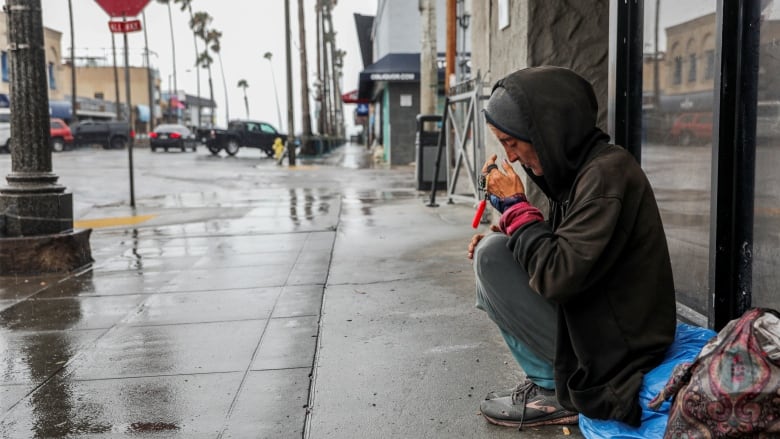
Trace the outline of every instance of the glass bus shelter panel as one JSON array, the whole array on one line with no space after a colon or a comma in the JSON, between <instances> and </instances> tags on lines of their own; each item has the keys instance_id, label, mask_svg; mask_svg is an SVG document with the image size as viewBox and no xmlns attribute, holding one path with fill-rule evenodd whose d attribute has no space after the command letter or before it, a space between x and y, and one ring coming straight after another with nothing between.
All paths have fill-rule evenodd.
<instances>
[{"instance_id":1,"label":"glass bus shelter panel","mask_svg":"<svg viewBox=\"0 0 780 439\"><path fill-rule=\"evenodd\" d=\"M753 271L752 282L753 288L752 305L780 309L780 272L778 266L780 259L780 3L768 2L763 10L760 30L758 98L756 116L756 173L755 177Z\"/></svg>"},{"instance_id":2,"label":"glass bus shelter panel","mask_svg":"<svg viewBox=\"0 0 780 439\"><path fill-rule=\"evenodd\" d=\"M716 64L716 41L717 25L715 0L658 0L644 3L643 108L642 115L642 165L653 187L661 211L671 256L678 302L701 316L707 316L711 191L711 171Z\"/></svg>"}]
</instances>

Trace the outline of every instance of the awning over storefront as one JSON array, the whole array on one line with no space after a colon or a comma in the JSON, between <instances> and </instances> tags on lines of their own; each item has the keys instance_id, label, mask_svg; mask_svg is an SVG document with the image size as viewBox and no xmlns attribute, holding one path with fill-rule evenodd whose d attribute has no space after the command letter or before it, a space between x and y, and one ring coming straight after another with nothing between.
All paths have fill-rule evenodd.
<instances>
[{"instance_id":1,"label":"awning over storefront","mask_svg":"<svg viewBox=\"0 0 780 439\"><path fill-rule=\"evenodd\" d=\"M379 60L362 71L359 76L358 99L371 99L371 95L374 83L378 81L399 82L410 82L419 81L420 63L420 53L392 53L386 55Z\"/></svg>"},{"instance_id":2,"label":"awning over storefront","mask_svg":"<svg viewBox=\"0 0 780 439\"><path fill-rule=\"evenodd\" d=\"M52 100L54 101L49 101L50 113L51 118L57 118L62 119L66 121L70 120L72 116L72 105L70 101L60 101Z\"/></svg>"},{"instance_id":3,"label":"awning over storefront","mask_svg":"<svg viewBox=\"0 0 780 439\"><path fill-rule=\"evenodd\" d=\"M144 123L149 122L150 116L150 110L148 106L144 105L138 105L136 106L137 110L137 114L138 122L140 122Z\"/></svg>"},{"instance_id":4,"label":"awning over storefront","mask_svg":"<svg viewBox=\"0 0 780 439\"><path fill-rule=\"evenodd\" d=\"M348 104L361 104L371 102L367 99L360 99L358 96L358 90L352 90L352 91L342 94L342 102Z\"/></svg>"}]
</instances>

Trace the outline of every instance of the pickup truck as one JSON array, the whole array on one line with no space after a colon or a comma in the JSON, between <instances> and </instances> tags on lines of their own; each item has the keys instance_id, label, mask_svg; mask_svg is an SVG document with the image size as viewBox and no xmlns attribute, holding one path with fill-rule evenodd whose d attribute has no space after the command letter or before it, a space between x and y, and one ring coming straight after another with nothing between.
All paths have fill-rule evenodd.
<instances>
[{"instance_id":1,"label":"pickup truck","mask_svg":"<svg viewBox=\"0 0 780 439\"><path fill-rule=\"evenodd\" d=\"M207 148L213 155L217 155L223 148L228 155L235 156L241 147L258 148L271 158L274 154L273 145L276 138L280 138L284 139L288 136L279 132L278 130L268 123L256 121L244 121L236 120L230 122L227 130L217 129L210 129L206 138L206 144Z\"/></svg>"},{"instance_id":2,"label":"pickup truck","mask_svg":"<svg viewBox=\"0 0 780 439\"><path fill-rule=\"evenodd\" d=\"M130 139L130 134L129 124L125 121L94 121L86 120L78 123L72 130L75 145L80 146L94 144L99 144L105 149L124 149L127 145Z\"/></svg>"}]
</instances>

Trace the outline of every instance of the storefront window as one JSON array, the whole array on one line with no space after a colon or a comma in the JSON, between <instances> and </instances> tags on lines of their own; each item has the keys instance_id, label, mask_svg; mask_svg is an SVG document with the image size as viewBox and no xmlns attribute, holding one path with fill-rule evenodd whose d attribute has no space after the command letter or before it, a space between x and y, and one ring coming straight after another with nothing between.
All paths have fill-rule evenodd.
<instances>
[{"instance_id":1,"label":"storefront window","mask_svg":"<svg viewBox=\"0 0 780 439\"><path fill-rule=\"evenodd\" d=\"M770 1L762 11L762 20L760 28L758 99L756 128L757 134L754 221L753 305L780 309L780 296L777 292L780 287L780 272L777 268L780 255L780 188L780 118L780 11L777 2Z\"/></svg>"},{"instance_id":2,"label":"storefront window","mask_svg":"<svg viewBox=\"0 0 780 439\"><path fill-rule=\"evenodd\" d=\"M715 37L717 31L716 0L659 0L644 3L644 27L642 164L653 186L664 224L673 266L678 302L691 320L699 322L707 314L710 224L711 172L713 124Z\"/></svg>"}]
</instances>

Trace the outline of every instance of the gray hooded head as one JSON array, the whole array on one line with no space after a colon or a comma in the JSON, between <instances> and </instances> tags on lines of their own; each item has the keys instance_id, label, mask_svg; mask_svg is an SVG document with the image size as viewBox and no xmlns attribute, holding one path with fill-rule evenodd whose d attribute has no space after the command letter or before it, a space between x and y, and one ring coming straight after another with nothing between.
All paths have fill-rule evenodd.
<instances>
[{"instance_id":1,"label":"gray hooded head","mask_svg":"<svg viewBox=\"0 0 780 439\"><path fill-rule=\"evenodd\" d=\"M494 87L485 109L486 120L504 133L532 144L537 153L544 173L542 177L536 176L526 168L528 174L550 198L561 202L567 198L575 177L594 147L609 140L608 136L596 127L598 108L596 97L589 82L569 69L550 66L542 66L523 69L510 74L497 82Z\"/></svg>"}]
</instances>

